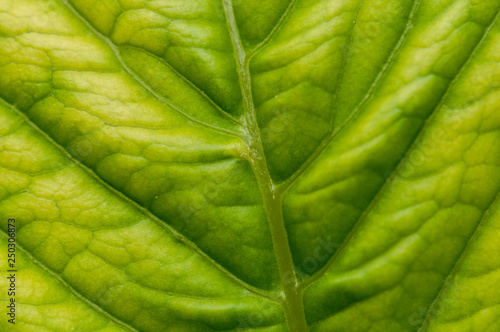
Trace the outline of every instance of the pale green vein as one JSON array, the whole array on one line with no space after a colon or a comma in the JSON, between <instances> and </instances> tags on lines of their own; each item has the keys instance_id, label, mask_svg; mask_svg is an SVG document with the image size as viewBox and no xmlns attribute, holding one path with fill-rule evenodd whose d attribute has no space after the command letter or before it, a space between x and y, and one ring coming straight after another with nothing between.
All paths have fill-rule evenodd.
<instances>
[{"instance_id":1,"label":"pale green vein","mask_svg":"<svg viewBox=\"0 0 500 332\"><path fill-rule=\"evenodd\" d=\"M203 122L187 114L155 91L152 87L137 75L126 63L122 58L120 53L115 44L106 36L101 33L89 22L66 0L58 0L64 5L96 36L108 45L123 68L129 75L151 94L160 101L165 104L190 121L204 127L232 136L241 137L240 133Z\"/></svg>"},{"instance_id":2,"label":"pale green vein","mask_svg":"<svg viewBox=\"0 0 500 332\"><path fill-rule=\"evenodd\" d=\"M269 225L284 295L282 304L287 322L291 331L298 331L305 332L309 330L306 322L303 304L302 293L298 288L298 280L295 272L282 212L282 196L277 193L268 169L260 134L253 99L251 80L249 66L249 60L246 54L238 31L231 0L223 0L227 23L233 46L245 111L246 141L250 151L250 161L260 189Z\"/></svg>"},{"instance_id":3,"label":"pale green vein","mask_svg":"<svg viewBox=\"0 0 500 332\"><path fill-rule=\"evenodd\" d=\"M189 80L164 59L157 56L156 55L146 51L143 49L133 45L127 45L127 47L133 48L141 52L145 53L149 56L155 59L163 64L175 73L182 81L188 85L200 95L213 107L219 112L219 114L223 116L228 120L237 125L241 125L241 122L230 114L226 112L215 102L205 93L197 86L191 81Z\"/></svg>"}]
</instances>

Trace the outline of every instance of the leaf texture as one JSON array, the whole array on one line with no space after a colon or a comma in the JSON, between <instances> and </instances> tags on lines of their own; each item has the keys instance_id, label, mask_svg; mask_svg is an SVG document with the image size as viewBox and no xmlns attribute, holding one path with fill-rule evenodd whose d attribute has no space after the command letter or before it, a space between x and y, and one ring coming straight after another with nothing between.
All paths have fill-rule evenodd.
<instances>
[{"instance_id":1,"label":"leaf texture","mask_svg":"<svg viewBox=\"0 0 500 332\"><path fill-rule=\"evenodd\" d=\"M253 331L257 332L356 331L497 331L500 327L498 231L500 180L500 0L388 0L272 0L268 1L216 0L0 0L0 208L2 248L8 244L7 219L16 218L17 317L15 331ZM9 279L1 278L4 308L8 300ZM7 271L7 250L1 251L0 266ZM3 317L0 330L9 332L14 327Z\"/></svg>"}]
</instances>

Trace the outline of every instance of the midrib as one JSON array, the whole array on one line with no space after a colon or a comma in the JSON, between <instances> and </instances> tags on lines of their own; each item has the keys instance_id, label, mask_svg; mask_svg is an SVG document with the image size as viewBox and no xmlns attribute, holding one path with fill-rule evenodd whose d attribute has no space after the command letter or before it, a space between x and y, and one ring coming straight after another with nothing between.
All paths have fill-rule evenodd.
<instances>
[{"instance_id":1,"label":"midrib","mask_svg":"<svg viewBox=\"0 0 500 332\"><path fill-rule=\"evenodd\" d=\"M268 220L283 291L281 301L288 326L291 332L309 332L305 317L302 296L302 292L299 288L288 240L282 213L282 199L284 191L276 187L273 182L268 168L260 135L253 99L248 57L244 49L239 35L231 0L223 0L224 10L226 15L227 23L234 51L245 114L245 140L249 150L249 158L260 189Z\"/></svg>"}]
</instances>

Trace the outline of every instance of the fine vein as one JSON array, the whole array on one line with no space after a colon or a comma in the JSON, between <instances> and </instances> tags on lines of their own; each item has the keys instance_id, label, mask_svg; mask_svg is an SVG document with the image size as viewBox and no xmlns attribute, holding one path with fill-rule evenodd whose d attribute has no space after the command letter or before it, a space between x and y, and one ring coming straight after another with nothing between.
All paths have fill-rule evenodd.
<instances>
[{"instance_id":1,"label":"fine vein","mask_svg":"<svg viewBox=\"0 0 500 332\"><path fill-rule=\"evenodd\" d=\"M190 121L199 125L233 136L240 137L240 133L223 128L203 122L187 114L155 91L149 84L142 79L130 68L122 58L119 51L114 43L106 36L101 33L89 22L66 0L59 0L82 22L83 22L92 33L108 45L115 55L116 58L127 73L145 89L161 102L167 105L181 115Z\"/></svg>"},{"instance_id":2,"label":"fine vein","mask_svg":"<svg viewBox=\"0 0 500 332\"><path fill-rule=\"evenodd\" d=\"M280 29L284 22L287 18L295 5L297 1L298 0L292 0L281 17L280 18L278 22L271 31L265 39L260 43L249 53L248 58L250 59L263 48L268 45L273 38Z\"/></svg>"},{"instance_id":3,"label":"fine vein","mask_svg":"<svg viewBox=\"0 0 500 332\"><path fill-rule=\"evenodd\" d=\"M466 257L466 255L471 249L476 240L480 233L481 229L487 221L489 212L494 206L500 202L500 193L490 204L483 214L481 220L477 224L474 231L469 239L467 243L446 279L444 279L439 290L432 303L429 307L426 313L425 319L423 324L417 332L424 332L428 330L432 313L434 313L438 310L439 306L439 302L442 300L446 293L447 288L452 282L462 266L463 261Z\"/></svg>"},{"instance_id":4,"label":"fine vein","mask_svg":"<svg viewBox=\"0 0 500 332\"><path fill-rule=\"evenodd\" d=\"M95 311L101 314L108 319L126 330L134 332L138 332L138 330L121 320L104 309L83 295L74 288L67 282L57 273L53 271L30 254L28 251L18 244L16 244L16 248L28 257L30 260L32 262L50 275L66 288L69 292L80 300ZM0 233L3 237L8 238L6 233L3 229Z\"/></svg>"},{"instance_id":5,"label":"fine vein","mask_svg":"<svg viewBox=\"0 0 500 332\"><path fill-rule=\"evenodd\" d=\"M131 49L135 49L137 51L144 53L160 62L167 67L179 77L182 81L188 85L200 95L213 107L217 110L219 114L234 124L241 125L241 122L231 115L223 110L221 107L197 86L183 75L180 72L164 59L154 54L148 52L141 48L132 45L128 45Z\"/></svg>"},{"instance_id":6,"label":"fine vein","mask_svg":"<svg viewBox=\"0 0 500 332\"><path fill-rule=\"evenodd\" d=\"M413 18L420 4L420 0L415 0L414 4L408 19L405 29L396 45L384 65L359 104L351 113L344 123L339 127L337 128L333 125L329 133L306 161L302 165L299 169L280 185L280 190L285 191L307 170L322 153L330 143L332 141L340 134L355 117L368 101L371 97L374 91L378 86L382 79L388 72L393 63L396 56L404 44L407 36L412 27Z\"/></svg>"},{"instance_id":7,"label":"fine vein","mask_svg":"<svg viewBox=\"0 0 500 332\"><path fill-rule=\"evenodd\" d=\"M463 64L448 85L446 91L442 94L438 103L433 109L420 129L419 134L417 134L413 140L411 145L407 150L404 157L399 161L398 165L394 168L384 184L379 189L372 200L370 205L365 210L341 245L323 268L305 282L302 286L305 288L318 279L326 272L343 251L366 217L372 210L379 197L383 195L389 188L394 178L394 175L398 173L404 165L405 162L414 150L416 145L422 137L426 133L425 129L434 119L438 111L442 106L447 96L456 82L475 55L477 51L483 43L498 19L500 12L499 12L488 27L485 30ZM417 0L415 10L418 8L419 1ZM413 12L410 17L413 17Z\"/></svg>"}]
</instances>

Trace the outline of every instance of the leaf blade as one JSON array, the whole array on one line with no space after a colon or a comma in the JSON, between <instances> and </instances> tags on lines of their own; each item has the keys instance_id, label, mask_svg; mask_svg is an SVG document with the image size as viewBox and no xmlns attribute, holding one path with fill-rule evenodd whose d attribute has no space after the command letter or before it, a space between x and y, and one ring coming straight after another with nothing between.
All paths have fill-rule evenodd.
<instances>
[{"instance_id":1,"label":"leaf blade","mask_svg":"<svg viewBox=\"0 0 500 332\"><path fill-rule=\"evenodd\" d=\"M42 4L31 1L24 1L35 12L48 20L47 15L55 15L60 25L51 28L66 36L53 35L29 37L19 46L21 55L31 48L42 48L36 55L41 58L48 47L60 43L71 52L56 52L50 60L38 65L36 57L31 60L38 69L25 72L24 59L20 59L9 65L2 76L2 96L9 100L31 93L30 85L22 82L41 81L41 88L19 106L34 123L104 180L183 233L233 273L253 284L272 289L278 279L272 245L256 180L245 157L246 148L238 136L228 135L201 123L192 121L170 108L127 72L122 70L122 64L110 46L76 18L73 13L54 1ZM28 18L16 18L13 24L3 28L14 35L4 40L6 47L3 52L9 58L15 51L19 38L10 26L27 31L49 31L51 27L39 26ZM21 84L8 84L19 77ZM241 193L229 200L232 191ZM92 58L87 55L88 50L96 53ZM75 50L82 52L75 58ZM80 66L90 66L83 71Z\"/></svg>"},{"instance_id":2,"label":"leaf blade","mask_svg":"<svg viewBox=\"0 0 500 332\"><path fill-rule=\"evenodd\" d=\"M15 214L18 219L18 243L34 253L36 258L90 302L138 329L150 331L171 326L177 326L196 330L237 328L240 323L237 318L247 316L262 306L270 309L270 314L262 318L261 325L280 323L273 316L280 317L280 307L271 301L261 302L261 296L250 295L251 288L244 288L231 277L155 222L92 179L74 163L63 158L57 150L43 139L33 137L34 131L11 111L2 106L2 131L5 145L12 146L10 140L16 141L17 151L28 149L30 153L25 153L14 163L7 150L3 150L3 164L9 164L10 169L2 171L22 175L29 181L9 182L6 177L2 185L3 191L0 211L3 219ZM203 272L198 275L185 274L193 269ZM212 284L209 290L204 286L207 280ZM149 311L140 309L147 304ZM218 316L211 314L216 309ZM164 320L166 311L169 318Z\"/></svg>"}]
</instances>

